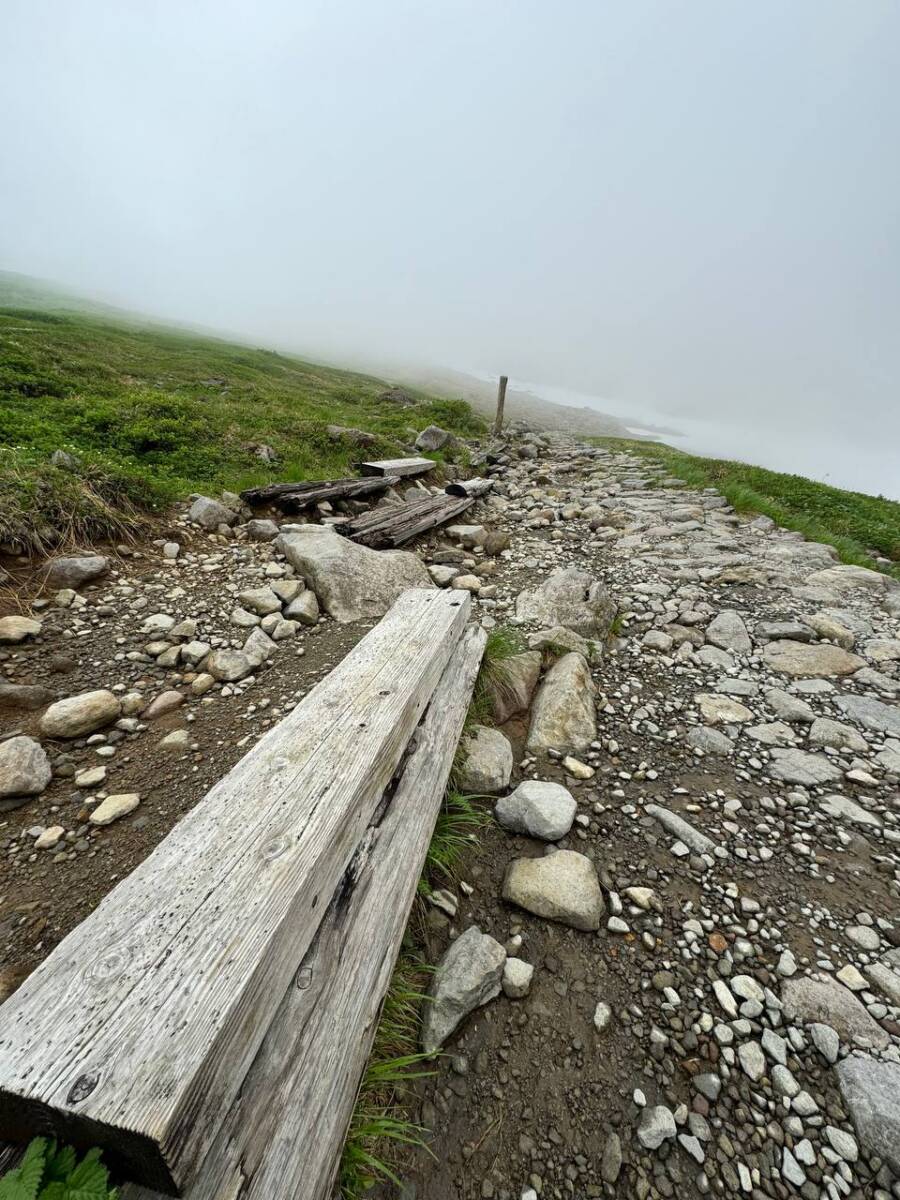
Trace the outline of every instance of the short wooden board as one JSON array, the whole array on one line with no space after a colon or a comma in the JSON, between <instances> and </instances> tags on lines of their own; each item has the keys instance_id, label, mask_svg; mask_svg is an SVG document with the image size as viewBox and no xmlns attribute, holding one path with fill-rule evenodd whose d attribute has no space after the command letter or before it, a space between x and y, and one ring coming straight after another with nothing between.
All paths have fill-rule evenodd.
<instances>
[{"instance_id":1,"label":"short wooden board","mask_svg":"<svg viewBox=\"0 0 900 1200\"><path fill-rule=\"evenodd\" d=\"M434 469L436 464L433 460L425 458L406 458L402 459L382 460L364 462L357 464L364 475L375 475L414 476L426 473Z\"/></svg>"}]
</instances>

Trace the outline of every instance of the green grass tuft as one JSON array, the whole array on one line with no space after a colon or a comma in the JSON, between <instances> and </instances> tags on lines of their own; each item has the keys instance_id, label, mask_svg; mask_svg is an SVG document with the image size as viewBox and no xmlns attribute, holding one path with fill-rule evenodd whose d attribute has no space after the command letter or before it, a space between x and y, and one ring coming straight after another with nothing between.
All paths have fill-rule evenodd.
<instances>
[{"instance_id":1,"label":"green grass tuft","mask_svg":"<svg viewBox=\"0 0 900 1200\"><path fill-rule=\"evenodd\" d=\"M424 999L424 983L429 970L411 951L401 951L383 1006L368 1066L362 1080L342 1155L340 1170L340 1189L343 1200L359 1200L377 1181L399 1182L396 1172L396 1160L403 1150L422 1145L426 1131L408 1119L410 1083L433 1072L419 1069L429 1056L417 1052L420 1006Z\"/></svg>"},{"instance_id":2,"label":"green grass tuft","mask_svg":"<svg viewBox=\"0 0 900 1200\"><path fill-rule=\"evenodd\" d=\"M342 1156L340 1172L341 1200L359 1200L376 1182L392 1182L399 1187L398 1162L411 1148L425 1146L424 1136L430 1132L410 1121L410 1082L434 1073L420 1068L431 1057L418 1052L421 1005L426 1002L425 985L431 969L406 945L398 958L376 1031L371 1058L361 1085ZM488 813L475 805L475 797L450 793L445 797L426 858L418 893L427 895L432 877L444 882L455 879L455 869L464 854L478 842L478 833L490 819Z\"/></svg>"},{"instance_id":3,"label":"green grass tuft","mask_svg":"<svg viewBox=\"0 0 900 1200\"><path fill-rule=\"evenodd\" d=\"M693 456L660 443L617 438L593 438L592 442L608 449L626 451L659 463L672 475L697 488L715 487L737 511L764 514L785 528L801 532L807 539L832 545L844 563L879 568L900 578L900 567L877 567L872 554L900 563L900 503L885 498L837 488L796 475L781 473L733 461Z\"/></svg>"},{"instance_id":4,"label":"green grass tuft","mask_svg":"<svg viewBox=\"0 0 900 1200\"><path fill-rule=\"evenodd\" d=\"M456 792L450 792L445 799L437 820L434 833L426 857L424 873L419 885L420 892L428 892L430 877L439 876L445 881L455 879L455 870L464 853L477 844L479 831L491 820L489 813L475 804L476 797L462 795Z\"/></svg>"},{"instance_id":5,"label":"green grass tuft","mask_svg":"<svg viewBox=\"0 0 900 1200\"><path fill-rule=\"evenodd\" d=\"M517 630L504 626L497 626L489 632L483 656L466 719L464 732L468 732L473 725L490 723L492 714L491 691L502 693L507 684L503 664L508 659L522 652L526 648L521 634Z\"/></svg>"}]
</instances>

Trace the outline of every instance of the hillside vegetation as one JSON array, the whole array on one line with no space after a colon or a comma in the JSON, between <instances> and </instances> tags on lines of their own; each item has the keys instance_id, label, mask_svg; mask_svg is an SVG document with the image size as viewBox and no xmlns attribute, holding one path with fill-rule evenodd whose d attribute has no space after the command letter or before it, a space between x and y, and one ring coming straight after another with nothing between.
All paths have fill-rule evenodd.
<instances>
[{"instance_id":1,"label":"hillside vegetation","mask_svg":"<svg viewBox=\"0 0 900 1200\"><path fill-rule=\"evenodd\" d=\"M612 450L617 448L641 455L662 464L671 474L697 488L714 487L739 511L765 514L785 528L801 531L809 540L834 545L843 562L872 567L877 556L891 561L877 565L888 573L900 576L900 547L900 503L888 499L840 489L799 476L777 472L733 461L693 456L660 443L631 439L603 438L591 440Z\"/></svg>"},{"instance_id":2,"label":"hillside vegetation","mask_svg":"<svg viewBox=\"0 0 900 1200\"><path fill-rule=\"evenodd\" d=\"M119 536L140 523L141 513L156 511L193 491L236 490L274 479L297 479L352 474L351 462L360 458L394 455L409 444L411 433L435 422L462 437L478 435L485 425L462 400L435 399L412 391L412 407L384 397L388 384L370 376L311 364L296 357L160 327L117 321L90 313L21 307L24 295L4 290L0 279L0 541L38 549L59 540ZM378 442L362 454L351 438L335 441L325 432L328 424L359 428L377 435ZM50 455L59 448L73 453L79 464L76 472L49 464ZM254 445L270 445L279 459L275 467L254 456Z\"/></svg>"}]
</instances>

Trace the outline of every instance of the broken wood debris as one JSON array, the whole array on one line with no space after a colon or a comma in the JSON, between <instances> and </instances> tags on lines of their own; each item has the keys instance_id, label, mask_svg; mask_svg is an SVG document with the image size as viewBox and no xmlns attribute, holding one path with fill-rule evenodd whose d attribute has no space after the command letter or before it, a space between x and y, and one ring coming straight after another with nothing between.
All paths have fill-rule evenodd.
<instances>
[{"instance_id":1,"label":"broken wood debris","mask_svg":"<svg viewBox=\"0 0 900 1200\"><path fill-rule=\"evenodd\" d=\"M476 497L485 494L493 488L495 480L488 478L477 477L472 479L454 481L446 485L445 490L446 494L453 496L465 496Z\"/></svg>"},{"instance_id":2,"label":"broken wood debris","mask_svg":"<svg viewBox=\"0 0 900 1200\"><path fill-rule=\"evenodd\" d=\"M281 510L287 512L295 512L320 502L342 499L356 499L381 492L399 482L400 475L385 475L377 477L277 483L249 489L240 493L242 500L251 505L273 504Z\"/></svg>"},{"instance_id":3,"label":"broken wood debris","mask_svg":"<svg viewBox=\"0 0 900 1200\"><path fill-rule=\"evenodd\" d=\"M458 497L442 494L412 500L400 505L377 508L352 519L335 524L336 531L354 541L373 549L387 549L401 546L419 534L443 524L457 516L474 503L474 497Z\"/></svg>"}]
</instances>

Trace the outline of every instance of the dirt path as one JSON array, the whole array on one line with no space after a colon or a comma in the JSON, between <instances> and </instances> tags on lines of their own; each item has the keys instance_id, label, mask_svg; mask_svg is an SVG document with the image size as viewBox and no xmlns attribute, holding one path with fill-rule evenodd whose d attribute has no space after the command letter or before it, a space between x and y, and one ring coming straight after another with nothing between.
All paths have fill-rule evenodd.
<instances>
[{"instance_id":1,"label":"dirt path","mask_svg":"<svg viewBox=\"0 0 900 1200\"><path fill-rule=\"evenodd\" d=\"M597 735L566 769L560 752L527 752L528 714L502 727L514 748L511 787L529 778L561 782L578 801L572 831L552 845L491 826L461 874L456 918L429 912L435 958L473 924L535 969L526 997L500 996L474 1011L448 1039L435 1077L422 1085L420 1114L434 1153L415 1156L404 1187L405 1200L622 1196L895 1197L900 1089L900 892L900 601L873 573L837 568L830 549L730 512L719 495L692 493L645 463L555 438L532 436L519 445L495 492L470 519L509 537L509 548L491 555L438 535L416 546L424 560L475 577L477 617L489 626L515 624L516 596L543 585L554 570L576 566L601 582L621 611L621 629L592 668ZM160 543L114 561L110 572L72 597L35 610L41 632L0 650L2 733L38 737L47 699L111 688L123 711L117 725L73 741L45 740L54 774L44 792L0 815L2 981L13 988L253 743L347 652L368 626L323 620L287 631L260 669L233 683L204 682L170 646L241 647L247 593L295 578L270 542L201 532L181 519L169 530L178 558ZM543 919L500 898L509 862L570 849L590 858L602 888L604 912L597 932ZM838 1031L842 1057L854 1041L877 1052L860 1062L869 1088L883 1061L896 1084L887 1126L854 1130L826 1028ZM108 825L91 823L103 796L138 794L139 807ZM88 784L84 772L99 766L106 777ZM819 992L800 981L821 973ZM689 824L672 834L672 813Z\"/></svg>"}]
</instances>

